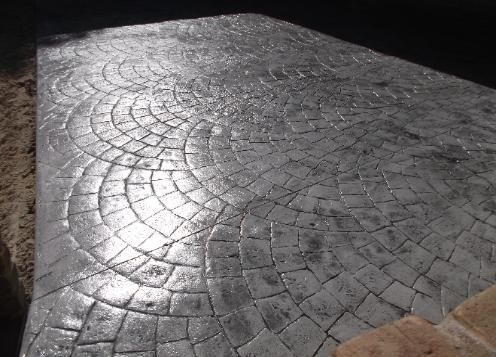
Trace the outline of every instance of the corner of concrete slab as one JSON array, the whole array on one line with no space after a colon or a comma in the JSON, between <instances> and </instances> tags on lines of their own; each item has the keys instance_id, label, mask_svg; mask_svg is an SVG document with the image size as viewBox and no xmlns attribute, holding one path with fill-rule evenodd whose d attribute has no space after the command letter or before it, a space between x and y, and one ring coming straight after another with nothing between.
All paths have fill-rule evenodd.
<instances>
[{"instance_id":1,"label":"corner of concrete slab","mask_svg":"<svg viewBox=\"0 0 496 357\"><path fill-rule=\"evenodd\" d=\"M434 326L422 318L412 315L408 316L389 324L380 327L363 335L358 336L340 345L336 350L331 353L331 357L350 357L354 356L371 357L421 357L425 356L448 357L485 357L496 356L496 284L461 304L438 325Z\"/></svg>"}]
</instances>

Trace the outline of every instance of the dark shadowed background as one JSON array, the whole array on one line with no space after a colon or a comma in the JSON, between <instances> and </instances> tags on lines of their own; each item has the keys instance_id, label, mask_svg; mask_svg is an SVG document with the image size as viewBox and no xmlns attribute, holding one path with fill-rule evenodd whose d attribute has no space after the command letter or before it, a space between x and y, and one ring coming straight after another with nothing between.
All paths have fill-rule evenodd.
<instances>
[{"instance_id":1,"label":"dark shadowed background","mask_svg":"<svg viewBox=\"0 0 496 357\"><path fill-rule=\"evenodd\" d=\"M496 1L486 0L346 0L339 1L333 0L322 1L306 0L281 2L275 1L246 0L242 1L210 0L197 1L131 0L112 1L108 0L38 0L38 17L40 21L40 33L78 32L96 28L186 18L245 12L261 13L311 28L348 41L366 46L381 52L393 55L490 86L496 87L496 79L494 46L495 40L491 33L495 18Z\"/></svg>"}]
</instances>

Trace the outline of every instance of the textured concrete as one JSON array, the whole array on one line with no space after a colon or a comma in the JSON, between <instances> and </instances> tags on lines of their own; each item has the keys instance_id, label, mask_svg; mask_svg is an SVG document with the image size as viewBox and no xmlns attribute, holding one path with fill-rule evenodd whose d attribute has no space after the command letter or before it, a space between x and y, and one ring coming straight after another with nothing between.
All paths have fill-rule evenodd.
<instances>
[{"instance_id":1,"label":"textured concrete","mask_svg":"<svg viewBox=\"0 0 496 357\"><path fill-rule=\"evenodd\" d=\"M496 314L495 310L496 298L496 285L493 286L463 302L439 324L434 326L427 321L413 314L353 338L340 345L329 356L335 357L424 357L429 356L444 357L496 357L496 347L494 343L496 339Z\"/></svg>"},{"instance_id":2,"label":"textured concrete","mask_svg":"<svg viewBox=\"0 0 496 357\"><path fill-rule=\"evenodd\" d=\"M493 287L477 295L464 303L455 309L452 315L456 320L475 333L483 340L496 350L496 286Z\"/></svg>"},{"instance_id":3,"label":"textured concrete","mask_svg":"<svg viewBox=\"0 0 496 357\"><path fill-rule=\"evenodd\" d=\"M439 332L428 322L418 317L411 315L390 324L385 325L361 336L356 337L349 341L339 346L331 357L426 357L430 356L441 357L462 357L453 346L449 344L446 336Z\"/></svg>"},{"instance_id":4,"label":"textured concrete","mask_svg":"<svg viewBox=\"0 0 496 357\"><path fill-rule=\"evenodd\" d=\"M35 294L24 338L23 351L28 356L291 356L327 356L337 343L412 312L436 323L462 300L495 282L496 203L494 199L496 175L496 98L495 91L292 25L261 16L247 15L200 19L113 29L43 40L39 49L38 174L39 191Z\"/></svg>"}]
</instances>

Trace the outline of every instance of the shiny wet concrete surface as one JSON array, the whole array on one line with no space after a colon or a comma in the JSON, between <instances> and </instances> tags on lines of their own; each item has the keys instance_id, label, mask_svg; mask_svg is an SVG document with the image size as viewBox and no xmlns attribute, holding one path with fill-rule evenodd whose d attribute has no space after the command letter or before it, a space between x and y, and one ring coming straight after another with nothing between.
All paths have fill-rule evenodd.
<instances>
[{"instance_id":1,"label":"shiny wet concrete surface","mask_svg":"<svg viewBox=\"0 0 496 357\"><path fill-rule=\"evenodd\" d=\"M37 261L34 297L21 351L28 356L326 356L338 343L411 312L436 323L457 304L496 281L496 203L495 199L496 165L496 91L274 19L251 14L166 22L41 39L39 49Z\"/></svg>"}]
</instances>

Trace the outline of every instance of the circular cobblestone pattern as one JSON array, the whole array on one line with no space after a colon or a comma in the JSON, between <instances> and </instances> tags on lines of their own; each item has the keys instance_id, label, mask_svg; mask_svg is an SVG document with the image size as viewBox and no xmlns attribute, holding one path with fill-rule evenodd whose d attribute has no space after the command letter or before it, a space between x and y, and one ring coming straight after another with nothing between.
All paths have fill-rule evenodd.
<instances>
[{"instance_id":1,"label":"circular cobblestone pattern","mask_svg":"<svg viewBox=\"0 0 496 357\"><path fill-rule=\"evenodd\" d=\"M436 323L457 304L496 281L495 123L496 101L495 91L293 25L258 15L240 15L171 22L98 31L79 36L59 36L41 44L39 52L38 172L39 188L38 242L35 293L23 346L26 355L121 356L326 356L335 344L412 312Z\"/></svg>"}]
</instances>

